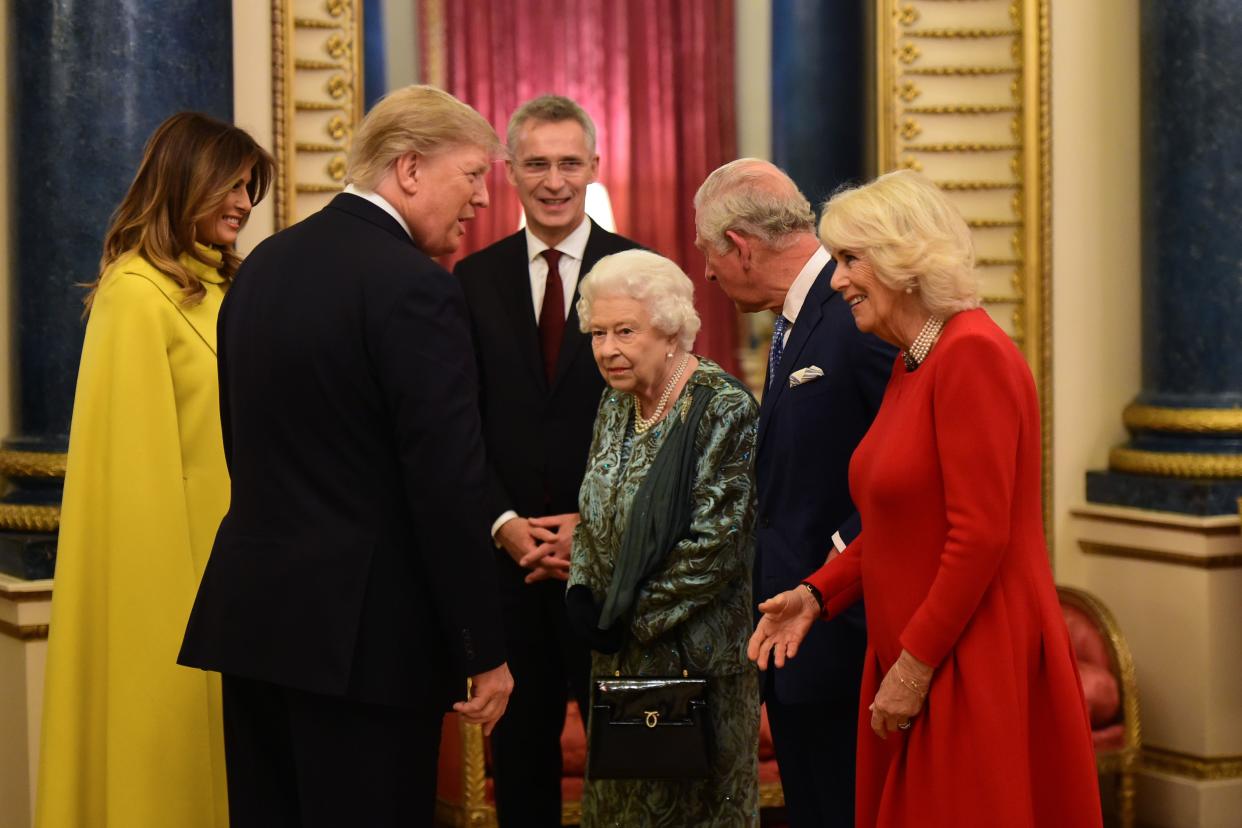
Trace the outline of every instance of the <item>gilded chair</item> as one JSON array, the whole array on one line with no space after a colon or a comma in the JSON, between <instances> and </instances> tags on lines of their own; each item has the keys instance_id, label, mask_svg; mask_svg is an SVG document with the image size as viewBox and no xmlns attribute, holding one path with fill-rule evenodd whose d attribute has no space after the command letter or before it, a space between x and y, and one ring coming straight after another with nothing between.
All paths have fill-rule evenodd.
<instances>
[{"instance_id":1,"label":"gilded chair","mask_svg":"<svg viewBox=\"0 0 1242 828\"><path fill-rule=\"evenodd\" d=\"M1060 585L1058 593L1062 609L1075 651L1090 714L1098 771L1102 776L1116 773L1117 817L1121 828L1132 828L1134 821L1135 774L1141 756L1141 722L1136 677L1131 653L1113 615L1099 599L1083 590Z\"/></svg>"}]
</instances>

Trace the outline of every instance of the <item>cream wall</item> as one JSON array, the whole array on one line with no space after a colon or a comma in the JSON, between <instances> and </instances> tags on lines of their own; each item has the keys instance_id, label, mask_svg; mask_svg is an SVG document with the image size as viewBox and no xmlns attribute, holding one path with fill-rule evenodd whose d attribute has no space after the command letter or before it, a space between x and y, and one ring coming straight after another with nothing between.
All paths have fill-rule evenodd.
<instances>
[{"instance_id":1,"label":"cream wall","mask_svg":"<svg viewBox=\"0 0 1242 828\"><path fill-rule=\"evenodd\" d=\"M767 3L758 3L751 0L735 0L735 103L737 123L737 141L738 157L771 158L771 14Z\"/></svg>"},{"instance_id":2,"label":"cream wall","mask_svg":"<svg viewBox=\"0 0 1242 828\"><path fill-rule=\"evenodd\" d=\"M234 89L234 119L236 124L247 131L269 152L274 152L272 106L271 3L254 0L232 0L234 40L233 55ZM244 254L274 231L274 193L269 192L268 197L256 207L238 241L238 250Z\"/></svg>"},{"instance_id":3,"label":"cream wall","mask_svg":"<svg viewBox=\"0 0 1242 828\"><path fill-rule=\"evenodd\" d=\"M1107 467L1108 449L1126 439L1120 413L1140 388L1139 43L1138 9L1134 0L1051 0L1052 110L1052 253L1054 542L1057 579L1092 589L1070 522L1069 509L1085 500L1085 471Z\"/></svg>"}]
</instances>

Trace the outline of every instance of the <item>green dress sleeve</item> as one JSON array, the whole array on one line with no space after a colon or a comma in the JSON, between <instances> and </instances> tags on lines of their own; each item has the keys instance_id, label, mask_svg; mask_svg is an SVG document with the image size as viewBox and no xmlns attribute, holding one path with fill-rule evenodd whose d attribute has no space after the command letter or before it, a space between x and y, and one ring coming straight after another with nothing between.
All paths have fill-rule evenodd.
<instances>
[{"instance_id":1,"label":"green dress sleeve","mask_svg":"<svg viewBox=\"0 0 1242 828\"><path fill-rule=\"evenodd\" d=\"M753 548L750 542L754 510L753 454L757 428L757 408L749 395L739 391L719 391L703 416L695 442L699 456L692 488L691 535L670 550L663 566L640 588L632 617L631 632L639 642L652 641L688 619L701 608L714 600L727 585L748 575Z\"/></svg>"}]
</instances>

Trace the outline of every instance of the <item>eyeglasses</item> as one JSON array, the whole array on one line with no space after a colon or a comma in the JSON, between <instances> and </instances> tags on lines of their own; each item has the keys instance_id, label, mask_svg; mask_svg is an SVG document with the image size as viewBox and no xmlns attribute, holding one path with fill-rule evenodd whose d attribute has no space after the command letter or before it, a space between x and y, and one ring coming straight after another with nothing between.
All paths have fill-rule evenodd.
<instances>
[{"instance_id":1,"label":"eyeglasses","mask_svg":"<svg viewBox=\"0 0 1242 828\"><path fill-rule=\"evenodd\" d=\"M554 165L562 177L571 179L581 176L587 171L588 165L584 160L576 158L565 158L554 162L546 159L533 159L517 162L516 166L523 176L532 179L539 179L547 175Z\"/></svg>"}]
</instances>

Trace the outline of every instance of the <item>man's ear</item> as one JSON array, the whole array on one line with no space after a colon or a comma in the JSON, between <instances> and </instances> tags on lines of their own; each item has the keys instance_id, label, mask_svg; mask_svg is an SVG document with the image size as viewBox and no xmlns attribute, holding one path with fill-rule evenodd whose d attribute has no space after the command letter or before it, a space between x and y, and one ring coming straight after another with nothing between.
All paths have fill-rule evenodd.
<instances>
[{"instance_id":1,"label":"man's ear","mask_svg":"<svg viewBox=\"0 0 1242 828\"><path fill-rule=\"evenodd\" d=\"M422 169L422 158L417 152L407 152L397 158L394 164L395 179L401 190L408 195L414 195L420 186Z\"/></svg>"},{"instance_id":2,"label":"man's ear","mask_svg":"<svg viewBox=\"0 0 1242 828\"><path fill-rule=\"evenodd\" d=\"M733 230L725 230L724 235L732 243L739 253L741 263L745 269L750 269L752 257L754 251L750 239L743 235Z\"/></svg>"},{"instance_id":3,"label":"man's ear","mask_svg":"<svg viewBox=\"0 0 1242 828\"><path fill-rule=\"evenodd\" d=\"M514 159L510 157L505 159L505 165L506 177L511 186L516 188L518 183L517 176L517 172L514 165L515 164Z\"/></svg>"}]
</instances>

